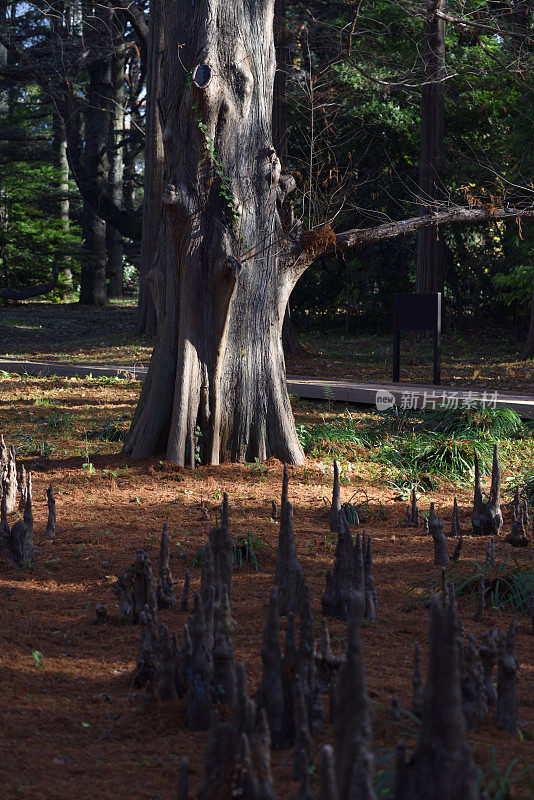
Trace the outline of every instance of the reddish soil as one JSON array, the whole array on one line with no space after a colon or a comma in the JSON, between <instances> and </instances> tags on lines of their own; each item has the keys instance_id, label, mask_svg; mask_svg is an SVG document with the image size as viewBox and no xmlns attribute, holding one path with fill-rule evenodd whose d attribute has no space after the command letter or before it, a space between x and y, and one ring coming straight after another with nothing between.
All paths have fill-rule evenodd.
<instances>
[{"instance_id":1,"label":"reddish soil","mask_svg":"<svg viewBox=\"0 0 534 800\"><path fill-rule=\"evenodd\" d=\"M193 788L200 782L206 733L193 733L185 727L184 702L172 706L146 702L143 692L130 691L130 681L138 647L139 627L118 628L112 582L132 560L137 546L148 549L156 569L160 533L165 520L171 532L171 566L178 594L193 554L205 541L223 491L228 491L232 532L254 532L275 547L278 527L270 521L271 500L280 495L282 466L273 460L260 475L249 465L200 468L193 473L156 460L130 463L118 455L93 456L94 474L82 469L82 457L54 460L34 473L35 567L31 573L0 562L0 652L3 722L0 734L2 798L61 800L75 796L112 800L175 799L179 760L186 754L190 759L190 780ZM395 694L403 708L410 708L413 644L420 640L425 665L429 612L419 605L406 613L404 593L411 583L432 575L432 543L399 523L405 506L367 478L354 476L352 485L342 487L342 500L365 487L374 504L365 525L373 540L376 583L380 606L376 624L362 630L369 692L375 707L375 749L392 748L401 735L411 741L389 717L390 701ZM334 543L329 536L322 497L330 492L330 481L311 462L291 472L290 499L294 506L297 547L311 591L318 632L320 628L320 597L324 584L324 571L333 563ZM520 661L519 682L521 737L504 732L491 720L469 735L476 764L490 773L491 747L495 747L502 772L514 758L533 765L534 699L534 641L525 615L518 620L517 653ZM260 645L274 569L276 551L266 548L259 553L259 571L247 566L234 573L234 617L238 620L237 657L246 663L250 693L257 687L261 673ZM506 627L515 614L489 610L483 622L473 623L474 603L461 598L458 608L466 627L478 635L493 626ZM291 758L284 752L273 754L273 770L280 797L287 797L296 786L290 782ZM45 488L50 480L55 484L58 535L52 543L44 539L46 519ZM487 541L465 537L462 556L483 559ZM164 611L160 617L181 635L186 615L178 611ZM448 525L452 495L432 494ZM95 626L95 605L106 604L111 614L108 625ZM459 493L462 526L468 530L469 493ZM513 786L513 798L533 797L524 778ZM345 626L333 621L330 629L336 648ZM210 520L203 519L197 507L202 497L209 504ZM200 569L191 568L193 589L198 589ZM496 554L501 559L511 548L499 541ZM42 653L42 665L38 669L31 651ZM381 500L389 517L382 520L377 500ZM532 564L532 548L519 556ZM333 738L328 725L323 741Z\"/></svg>"}]
</instances>

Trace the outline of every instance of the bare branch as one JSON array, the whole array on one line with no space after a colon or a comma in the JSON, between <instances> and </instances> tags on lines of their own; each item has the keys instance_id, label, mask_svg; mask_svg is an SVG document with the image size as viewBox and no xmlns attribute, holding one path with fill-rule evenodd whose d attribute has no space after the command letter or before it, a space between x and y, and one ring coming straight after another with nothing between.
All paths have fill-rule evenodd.
<instances>
[{"instance_id":1,"label":"bare branch","mask_svg":"<svg viewBox=\"0 0 534 800\"><path fill-rule=\"evenodd\" d=\"M114 0L115 6L115 10L120 10L124 12L128 18L135 32L143 45L146 48L148 40L148 25L144 14L137 4L131 0Z\"/></svg>"},{"instance_id":2,"label":"bare branch","mask_svg":"<svg viewBox=\"0 0 534 800\"><path fill-rule=\"evenodd\" d=\"M487 33L493 36L505 37L509 36L527 41L527 43L532 42L532 34L527 34L515 28L507 30L473 21L463 18L453 17L436 9L435 15L440 18L449 23L461 27L469 27L481 33Z\"/></svg>"},{"instance_id":3,"label":"bare branch","mask_svg":"<svg viewBox=\"0 0 534 800\"><path fill-rule=\"evenodd\" d=\"M486 208L460 208L412 218L405 220L392 222L366 229L353 229L336 235L335 242L327 246L322 252L334 252L338 250L346 250L393 238L399 235L413 233L426 227L434 226L438 227L455 222L474 223L486 221L496 221L508 218L534 217L534 208L523 209L515 208L502 208L488 207Z\"/></svg>"}]
</instances>

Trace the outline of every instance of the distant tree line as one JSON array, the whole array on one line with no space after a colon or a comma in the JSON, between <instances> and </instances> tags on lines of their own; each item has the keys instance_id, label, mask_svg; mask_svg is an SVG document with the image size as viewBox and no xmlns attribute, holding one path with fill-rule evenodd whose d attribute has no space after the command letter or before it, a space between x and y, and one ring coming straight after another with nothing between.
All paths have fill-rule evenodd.
<instances>
[{"instance_id":1,"label":"distant tree line","mask_svg":"<svg viewBox=\"0 0 534 800\"><path fill-rule=\"evenodd\" d=\"M275 38L278 64L273 111L273 141L283 168L297 180L292 211L311 229L328 222L337 230L362 228L459 207L494 209L533 206L534 34L530 2L419 0L293 3L275 0ZM164 261L173 256L161 199L165 181L162 139L163 108L157 103L163 56L164 21L161 1L81 0L29 4L0 0L0 289L18 290L48 282L56 264L60 272L54 295L75 294L82 303L101 305L124 293L125 271L139 275L139 331L156 333ZM449 319L457 325L486 318L490 312L524 336L524 356L534 354L533 227L531 221L511 218L476 226L465 222L437 226L342 253L326 252L303 275L290 297L292 318L301 326L354 330L387 328L394 291L443 291Z\"/></svg>"}]
</instances>

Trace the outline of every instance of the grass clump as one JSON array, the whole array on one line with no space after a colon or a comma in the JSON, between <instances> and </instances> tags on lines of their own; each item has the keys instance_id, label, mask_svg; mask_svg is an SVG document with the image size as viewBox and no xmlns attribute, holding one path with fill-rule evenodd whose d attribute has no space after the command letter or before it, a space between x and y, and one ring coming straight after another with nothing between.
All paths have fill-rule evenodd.
<instances>
[{"instance_id":1,"label":"grass clump","mask_svg":"<svg viewBox=\"0 0 534 800\"><path fill-rule=\"evenodd\" d=\"M124 442L129 428L129 421L121 417L109 417L93 430L87 432L87 438L110 442Z\"/></svg>"},{"instance_id":2,"label":"grass clump","mask_svg":"<svg viewBox=\"0 0 534 800\"><path fill-rule=\"evenodd\" d=\"M534 592L534 568L531 564L521 563L516 558L507 558L494 568L488 568L486 564L469 559L464 561L453 562L446 570L446 579L454 583L456 598L464 597L473 602L477 596L480 575L484 577L486 602L495 610L499 611L509 606L524 614L528 613ZM432 595L439 592L442 584L441 572L423 581L410 585L405 594L405 609L409 610L418 604L429 605Z\"/></svg>"},{"instance_id":3,"label":"grass clump","mask_svg":"<svg viewBox=\"0 0 534 800\"><path fill-rule=\"evenodd\" d=\"M232 551L232 560L234 568L239 568L246 564L252 564L255 570L258 571L258 555L260 551L266 547L273 549L271 545L261 537L251 533L237 535L233 540ZM202 566L206 557L206 549L207 545L203 545L196 552L191 561L191 566L194 567Z\"/></svg>"},{"instance_id":4,"label":"grass clump","mask_svg":"<svg viewBox=\"0 0 534 800\"><path fill-rule=\"evenodd\" d=\"M47 429L51 431L71 431L74 427L74 418L72 413L67 411L61 411L57 409L51 412L47 420L46 425Z\"/></svg>"},{"instance_id":5,"label":"grass clump","mask_svg":"<svg viewBox=\"0 0 534 800\"><path fill-rule=\"evenodd\" d=\"M297 427L297 433L301 444L306 454L312 457L318 457L326 455L335 458L355 457L358 448L368 447L370 443L365 431L357 427L356 421L348 409L338 421L332 422L324 420L320 423L310 426L303 424Z\"/></svg>"},{"instance_id":6,"label":"grass clump","mask_svg":"<svg viewBox=\"0 0 534 800\"><path fill-rule=\"evenodd\" d=\"M427 426L437 432L452 436L457 436L465 438L492 437L496 439L513 437L521 432L524 427L520 417L512 408L494 408L476 403L471 406L465 406L454 409L439 409L427 414Z\"/></svg>"},{"instance_id":7,"label":"grass clump","mask_svg":"<svg viewBox=\"0 0 534 800\"><path fill-rule=\"evenodd\" d=\"M478 769L477 776L480 797L485 796L492 798L492 800L507 800L514 796L512 787L520 780L525 781L534 796L534 777L532 773L532 767L516 758L511 761L503 772L497 762L495 746L490 748L491 756L489 770L485 771L481 768Z\"/></svg>"},{"instance_id":8,"label":"grass clump","mask_svg":"<svg viewBox=\"0 0 534 800\"><path fill-rule=\"evenodd\" d=\"M409 439L398 437L389 440L378 449L376 456L377 462L395 467L407 476L409 483L418 485L422 488L434 488L428 477L435 474L452 478L470 478L474 470L474 453L473 442L433 433L424 433ZM480 461L483 469L489 466L491 460L492 446L490 440L480 440L476 446Z\"/></svg>"}]
</instances>

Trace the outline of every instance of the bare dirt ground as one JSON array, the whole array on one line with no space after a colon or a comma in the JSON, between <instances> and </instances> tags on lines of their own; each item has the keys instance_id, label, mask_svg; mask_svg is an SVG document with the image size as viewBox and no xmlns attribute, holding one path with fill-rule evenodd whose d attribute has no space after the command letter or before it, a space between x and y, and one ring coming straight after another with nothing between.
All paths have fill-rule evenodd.
<instances>
[{"instance_id":1,"label":"bare dirt ground","mask_svg":"<svg viewBox=\"0 0 534 800\"><path fill-rule=\"evenodd\" d=\"M35 565L31 573L0 562L0 670L3 692L0 737L0 781L2 798L61 800L77 795L109 800L175 799L179 760L188 755L192 788L200 783L207 733L193 733L186 728L183 700L171 705L149 702L130 686L139 641L139 627L119 628L112 582L133 559L137 546L148 550L156 572L161 527L168 522L171 540L171 571L180 594L186 568L191 569L193 590L199 589L200 569L191 566L192 557L206 540L224 491L228 492L232 533L254 533L276 548L278 525L270 520L271 500L280 496L282 465L278 462L181 470L159 458L135 462L120 456L120 443L95 438L93 431L110 428L109 419L130 418L140 385L126 382L44 379L0 376L0 431L20 449L22 462L34 471ZM374 737L375 753L393 752L398 737L412 745L411 734L390 719L391 698L397 695L402 709L410 708L414 641L420 641L425 666L429 612L419 604L406 611L406 592L412 583L434 575L431 541L400 523L405 508L376 468L363 462L355 464L349 483L342 486L342 499L370 497L364 524L373 541L375 576L380 606L376 623L362 630L369 693L375 710ZM520 730L511 736L490 720L469 735L475 763L490 777L493 747L502 774L515 758L512 774L521 778L512 786L510 798L533 797L525 765L534 776L534 641L525 615L518 622ZM335 543L329 533L323 497L331 497L331 476L325 463L309 460L302 467L291 469L290 491L298 551L311 592L316 628L320 633L320 603L325 571L333 565ZM249 693L255 692L261 673L260 647L277 552L266 545L258 554L258 571L250 565L234 570L234 616L237 621L237 658L246 664ZM425 514L432 499L448 527L454 491L458 496L461 526L468 533L472 490L445 485L420 500ZM473 623L474 603L461 597L458 610L467 629L478 635L494 626L504 629L514 617L513 611L489 609L482 623ZM290 781L291 759L288 752L273 753L273 772L279 796L286 799L297 786ZM46 519L45 487L54 482L57 510L57 537L52 543L44 539ZM465 536L462 557L482 560L487 540ZM512 553L501 537L497 545L498 560L511 554L532 565L534 549ZM180 635L187 615L179 611L163 611L160 617ZM106 604L111 618L105 626L95 626L95 605ZM339 648L345 625L331 622L333 646ZM297 408L300 420L313 419L315 411ZM323 738L316 742L316 754L324 741L333 741L328 724ZM211 517L206 521L198 509L204 499ZM510 514L505 508L505 533L510 529Z\"/></svg>"},{"instance_id":2,"label":"bare dirt ground","mask_svg":"<svg viewBox=\"0 0 534 800\"><path fill-rule=\"evenodd\" d=\"M0 357L4 356L78 363L148 366L153 342L135 336L135 308L129 300L100 309L80 306L76 303L63 305L31 302L0 309ZM514 390L530 393L534 392L534 361L518 361L521 344L511 332L498 328L492 323L487 330L444 333L442 353L442 385L499 390ZM362 335L347 337L337 334L303 334L301 338L308 352L300 356L289 356L286 360L287 374L359 381L389 381L391 377L392 344L390 335ZM412 336L404 334L401 356L401 381L432 383L432 342L419 334Z\"/></svg>"}]
</instances>

